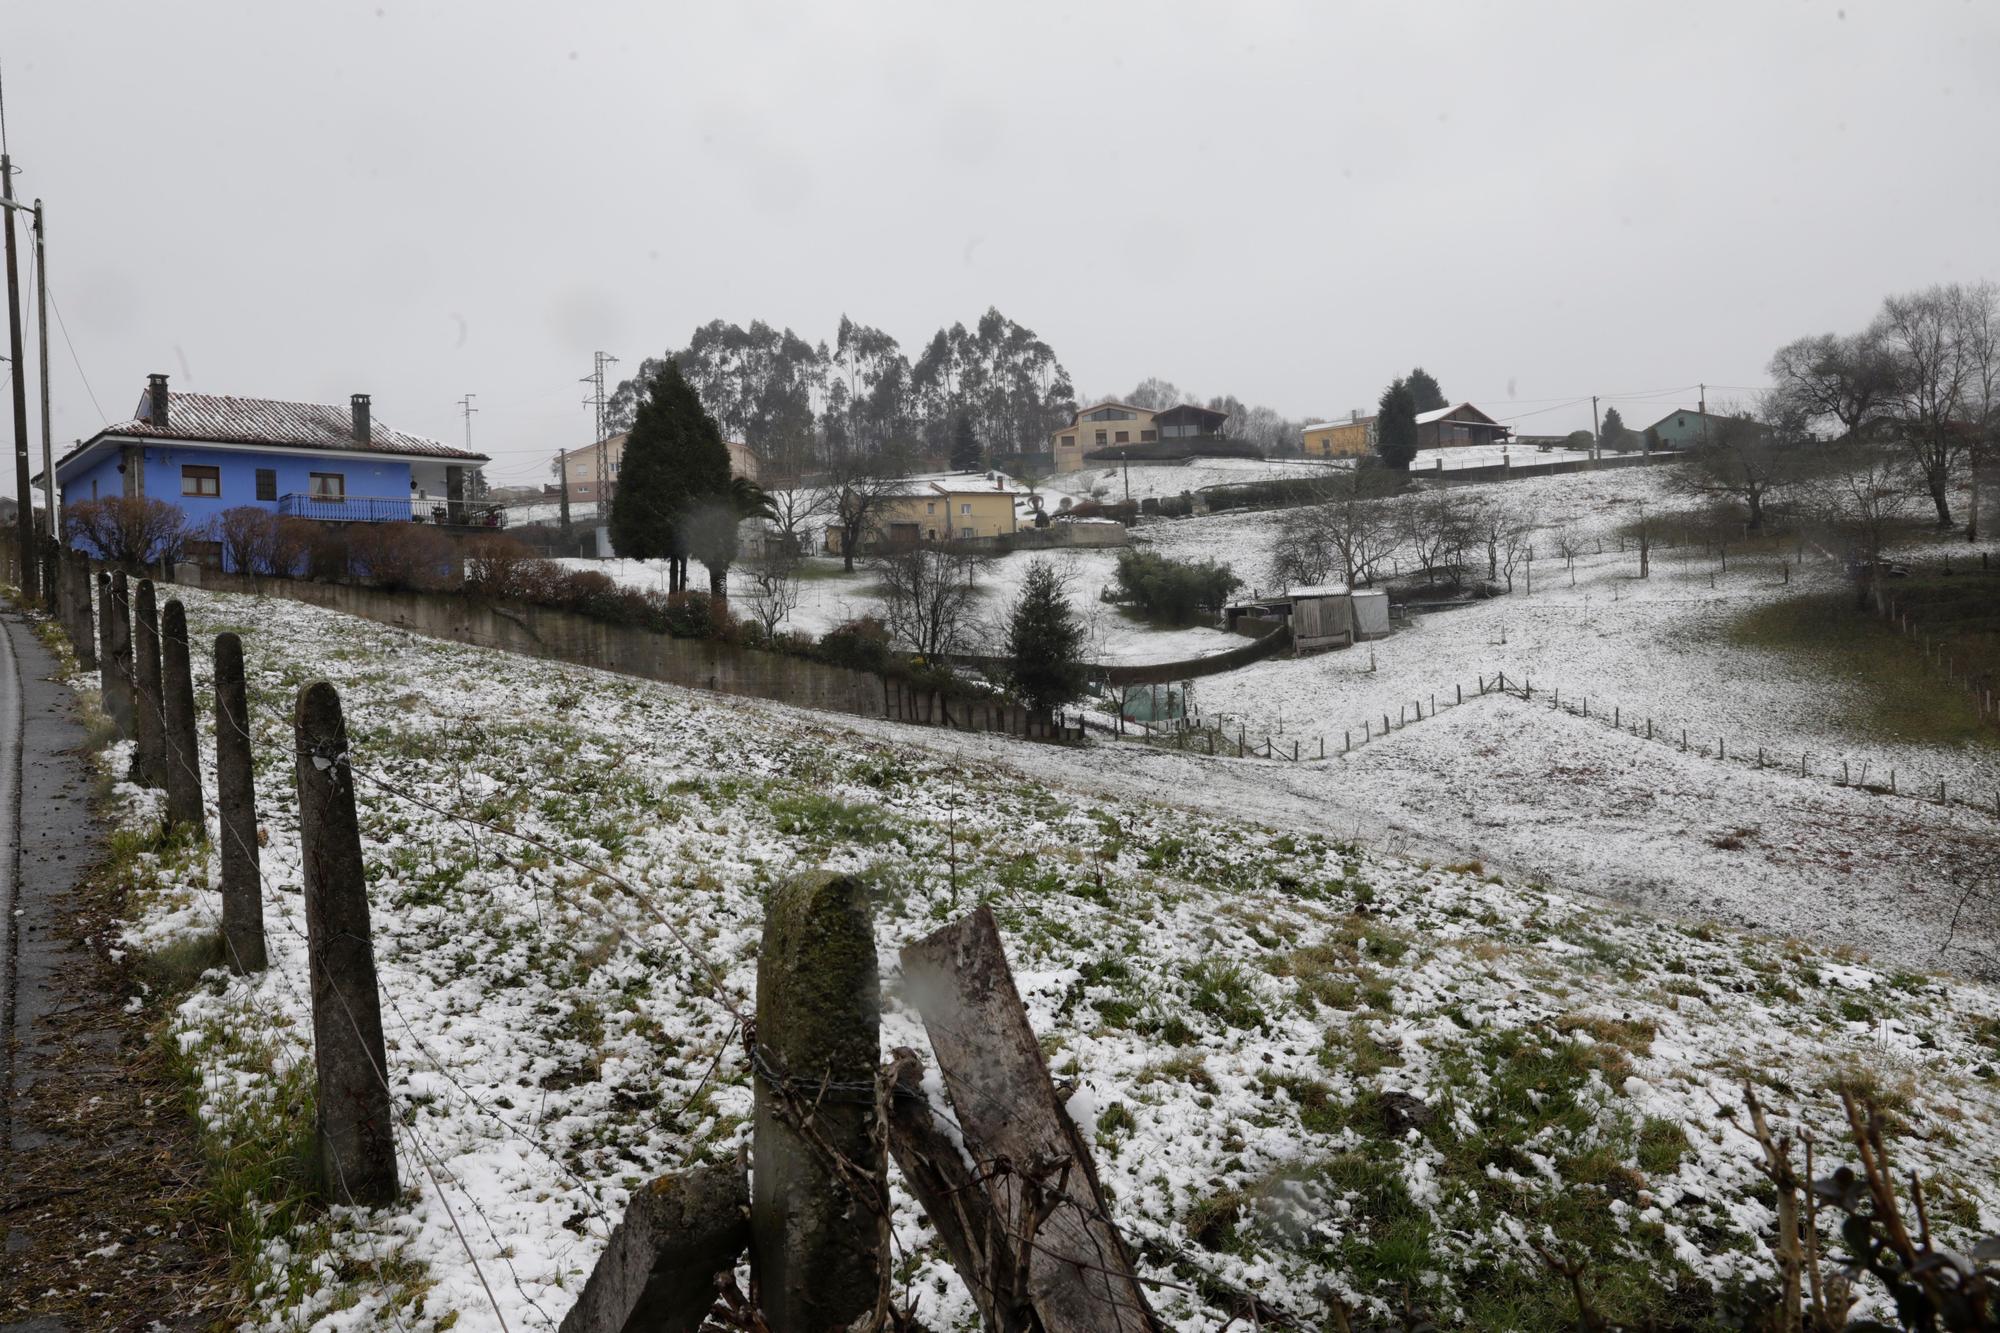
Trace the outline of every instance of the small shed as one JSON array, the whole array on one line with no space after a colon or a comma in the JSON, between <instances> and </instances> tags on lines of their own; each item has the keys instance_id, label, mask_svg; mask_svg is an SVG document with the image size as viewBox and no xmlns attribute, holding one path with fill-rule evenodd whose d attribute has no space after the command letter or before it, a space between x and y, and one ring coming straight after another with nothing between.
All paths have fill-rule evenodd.
<instances>
[{"instance_id":1,"label":"small shed","mask_svg":"<svg viewBox=\"0 0 2000 1333\"><path fill-rule=\"evenodd\" d=\"M1388 594L1384 589L1355 590L1350 596L1354 629L1358 640L1369 640L1387 637L1390 632L1389 603Z\"/></svg>"},{"instance_id":2,"label":"small shed","mask_svg":"<svg viewBox=\"0 0 2000 1333\"><path fill-rule=\"evenodd\" d=\"M1290 622L1295 650L1303 653L1350 646L1354 640L1350 589L1345 584L1329 584L1292 589L1288 595L1291 605Z\"/></svg>"}]
</instances>

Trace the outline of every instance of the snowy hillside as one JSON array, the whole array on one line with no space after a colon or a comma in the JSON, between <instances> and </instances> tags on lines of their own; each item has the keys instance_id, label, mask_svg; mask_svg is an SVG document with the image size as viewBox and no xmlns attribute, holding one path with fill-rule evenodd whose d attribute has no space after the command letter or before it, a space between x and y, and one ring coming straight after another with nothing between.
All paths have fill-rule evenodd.
<instances>
[{"instance_id":1,"label":"snowy hillside","mask_svg":"<svg viewBox=\"0 0 2000 1333\"><path fill-rule=\"evenodd\" d=\"M179 1005L176 1036L203 1087L212 1147L255 1151L297 1138L310 1042L288 708L300 684L324 675L343 690L353 741L407 1202L379 1212L302 1213L265 1199L253 1325L268 1328L552 1329L569 1307L632 1190L664 1169L733 1152L745 1137L750 1098L736 1033L675 934L686 934L740 997L752 991L762 892L779 878L818 864L863 872L874 886L881 956L982 900L998 914L1027 1003L1131 1240L1171 1327L1215 1328L1211 1276L1316 1324L1322 1295L1475 1327L1564 1328L1572 1317L1534 1249L1553 1240L1590 1254L1605 1314L1702 1318L1732 1284L1766 1274L1767 1196L1733 1107L1748 1076L1791 1124L1835 1140L1835 1088L1869 1089L1897 1115L1899 1164L1923 1173L1948 1238L2000 1227L2000 993L1899 965L1612 907L1583 863L1539 888L1473 864L1402 859L1347 842L1343 807L1292 767L1105 746L1077 753L827 718L417 638L281 600L183 592L196 635L244 634L256 729L272 971L249 983L214 971ZM140 854L129 947L169 952L216 925L213 857L172 845ZM935 1329L973 1327L970 1304L905 1198L898 1229L915 1317ZM1516 705L1496 698L1398 734L1378 754L1459 729L1444 767L1478 751ZM928 1049L890 971L884 1042ZM1413 786L1402 768L1337 780L1386 792ZM155 798L121 785L135 827Z\"/></svg>"}]
</instances>

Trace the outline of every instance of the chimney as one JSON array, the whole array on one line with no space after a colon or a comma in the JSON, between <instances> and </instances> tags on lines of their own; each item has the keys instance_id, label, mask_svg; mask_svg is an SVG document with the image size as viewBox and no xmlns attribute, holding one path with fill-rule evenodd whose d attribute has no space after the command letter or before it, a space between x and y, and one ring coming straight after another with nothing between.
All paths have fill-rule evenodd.
<instances>
[{"instance_id":1,"label":"chimney","mask_svg":"<svg viewBox=\"0 0 2000 1333\"><path fill-rule=\"evenodd\" d=\"M352 438L357 445L365 447L371 443L372 429L369 394L351 394Z\"/></svg>"},{"instance_id":2,"label":"chimney","mask_svg":"<svg viewBox=\"0 0 2000 1333\"><path fill-rule=\"evenodd\" d=\"M1361 415L1359 409L1350 409L1351 424L1358 424Z\"/></svg>"},{"instance_id":3,"label":"chimney","mask_svg":"<svg viewBox=\"0 0 2000 1333\"><path fill-rule=\"evenodd\" d=\"M146 417L149 424L158 429L165 429L169 427L168 390L168 375L155 373L148 376L147 410Z\"/></svg>"}]
</instances>

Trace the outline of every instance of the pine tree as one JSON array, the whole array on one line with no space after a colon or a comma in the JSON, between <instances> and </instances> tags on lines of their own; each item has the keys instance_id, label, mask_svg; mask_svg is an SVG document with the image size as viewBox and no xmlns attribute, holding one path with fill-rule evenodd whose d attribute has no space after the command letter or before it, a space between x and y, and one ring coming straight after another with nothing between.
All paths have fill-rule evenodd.
<instances>
[{"instance_id":1,"label":"pine tree","mask_svg":"<svg viewBox=\"0 0 2000 1333\"><path fill-rule=\"evenodd\" d=\"M1406 382L1414 400L1414 412L1421 413L1441 409L1451 406L1450 402L1444 395L1437 379L1420 366L1413 369Z\"/></svg>"},{"instance_id":2,"label":"pine tree","mask_svg":"<svg viewBox=\"0 0 2000 1333\"><path fill-rule=\"evenodd\" d=\"M962 413L958 416L954 431L949 465L955 470L964 471L980 470L982 464L982 453L969 414Z\"/></svg>"},{"instance_id":3,"label":"pine tree","mask_svg":"<svg viewBox=\"0 0 2000 1333\"><path fill-rule=\"evenodd\" d=\"M1010 617L1007 642L1012 687L1029 708L1044 717L1058 707L1082 695L1085 683L1085 666L1082 656L1085 629L1071 604L1063 578L1049 561L1039 558L1030 565Z\"/></svg>"},{"instance_id":4,"label":"pine tree","mask_svg":"<svg viewBox=\"0 0 2000 1333\"><path fill-rule=\"evenodd\" d=\"M1415 397L1408 380L1399 377L1384 390L1378 405L1376 450L1385 465L1401 471L1408 470L1416 452L1417 438Z\"/></svg>"}]
</instances>

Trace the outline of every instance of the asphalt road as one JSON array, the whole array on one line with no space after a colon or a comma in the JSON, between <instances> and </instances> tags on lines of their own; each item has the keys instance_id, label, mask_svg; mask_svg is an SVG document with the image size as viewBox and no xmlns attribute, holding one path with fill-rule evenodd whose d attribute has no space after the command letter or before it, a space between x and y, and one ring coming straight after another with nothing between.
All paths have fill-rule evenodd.
<instances>
[{"instance_id":1,"label":"asphalt road","mask_svg":"<svg viewBox=\"0 0 2000 1333\"><path fill-rule=\"evenodd\" d=\"M61 938L62 908L98 845L89 811L89 786L82 751L85 738L72 691L51 679L58 665L12 604L0 604L0 1186L23 1178L48 1140L44 1133L25 1124L18 1111L29 1091L55 1066L56 1040L49 1022L58 1004L64 968L74 967L73 945ZM42 1333L67 1327L57 1320L32 1318L24 1323L0 1323L0 1333ZM4 1230L8 1250L26 1249L37 1240L33 1229L17 1224Z\"/></svg>"}]
</instances>

